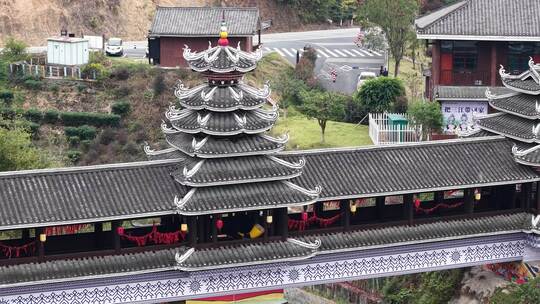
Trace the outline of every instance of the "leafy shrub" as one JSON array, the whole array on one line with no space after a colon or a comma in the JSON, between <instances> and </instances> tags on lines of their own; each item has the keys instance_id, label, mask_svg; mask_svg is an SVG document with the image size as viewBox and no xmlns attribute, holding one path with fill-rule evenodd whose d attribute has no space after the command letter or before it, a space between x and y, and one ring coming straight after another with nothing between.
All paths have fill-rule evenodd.
<instances>
[{"instance_id":1,"label":"leafy shrub","mask_svg":"<svg viewBox=\"0 0 540 304\"><path fill-rule=\"evenodd\" d=\"M118 67L114 69L111 73L111 77L120 80L127 80L130 76L130 72L128 69L128 68L121 66L123 67Z\"/></svg>"},{"instance_id":2,"label":"leafy shrub","mask_svg":"<svg viewBox=\"0 0 540 304\"><path fill-rule=\"evenodd\" d=\"M107 145L114 141L116 136L116 132L112 129L110 128L108 128L104 130L103 131L100 135L99 140L98 140L100 144Z\"/></svg>"},{"instance_id":3,"label":"leafy shrub","mask_svg":"<svg viewBox=\"0 0 540 304\"><path fill-rule=\"evenodd\" d=\"M88 87L84 84L78 84L77 87L78 92L80 93L84 92L87 88Z\"/></svg>"},{"instance_id":4,"label":"leafy shrub","mask_svg":"<svg viewBox=\"0 0 540 304\"><path fill-rule=\"evenodd\" d=\"M80 142L80 138L77 136L72 136L68 137L68 142L72 147L77 146Z\"/></svg>"},{"instance_id":5,"label":"leafy shrub","mask_svg":"<svg viewBox=\"0 0 540 304\"><path fill-rule=\"evenodd\" d=\"M382 77L378 77L378 78L366 81L353 96L353 99L358 103L364 114L379 112L390 111L400 103L404 102L397 99L405 97L405 89L401 80L396 78Z\"/></svg>"},{"instance_id":6,"label":"leafy shrub","mask_svg":"<svg viewBox=\"0 0 540 304\"><path fill-rule=\"evenodd\" d=\"M103 66L109 66L111 63L110 59L102 52L90 52L89 55L89 64L99 64Z\"/></svg>"},{"instance_id":7,"label":"leafy shrub","mask_svg":"<svg viewBox=\"0 0 540 304\"><path fill-rule=\"evenodd\" d=\"M98 127L109 126L115 127L119 125L121 116L114 114L99 113L83 112L62 112L60 115L62 122L67 126L73 126L90 125Z\"/></svg>"},{"instance_id":8,"label":"leafy shrub","mask_svg":"<svg viewBox=\"0 0 540 304\"><path fill-rule=\"evenodd\" d=\"M41 80L32 79L28 79L24 81L23 85L27 88L31 90L40 90L43 88L43 84Z\"/></svg>"},{"instance_id":9,"label":"leafy shrub","mask_svg":"<svg viewBox=\"0 0 540 304\"><path fill-rule=\"evenodd\" d=\"M83 69L82 70L83 77L95 79L99 81L104 80L108 75L108 71L102 64L98 63L90 63L86 65L85 65Z\"/></svg>"},{"instance_id":10,"label":"leafy shrub","mask_svg":"<svg viewBox=\"0 0 540 304\"><path fill-rule=\"evenodd\" d=\"M123 85L114 90L114 95L119 98L122 98L127 96L131 93L131 89L129 86L125 85Z\"/></svg>"},{"instance_id":11,"label":"leafy shrub","mask_svg":"<svg viewBox=\"0 0 540 304\"><path fill-rule=\"evenodd\" d=\"M68 151L67 152L67 157L74 163L75 163L80 160L82 155L81 151L75 150L70 150Z\"/></svg>"},{"instance_id":12,"label":"leafy shrub","mask_svg":"<svg viewBox=\"0 0 540 304\"><path fill-rule=\"evenodd\" d=\"M38 123L42 121L43 117L43 113L38 109L34 108L30 108L24 112L23 117L30 121Z\"/></svg>"},{"instance_id":13,"label":"leafy shrub","mask_svg":"<svg viewBox=\"0 0 540 304\"><path fill-rule=\"evenodd\" d=\"M23 120L16 120L15 123L16 126L19 127L23 128L30 131L33 136L37 135L38 134L40 125L37 123L31 121Z\"/></svg>"},{"instance_id":14,"label":"leafy shrub","mask_svg":"<svg viewBox=\"0 0 540 304\"><path fill-rule=\"evenodd\" d=\"M129 102L125 101L120 101L113 104L111 109L112 113L122 116L123 116L129 113L130 110L130 106Z\"/></svg>"},{"instance_id":15,"label":"leafy shrub","mask_svg":"<svg viewBox=\"0 0 540 304\"><path fill-rule=\"evenodd\" d=\"M157 74L153 81L153 87L154 95L157 96L161 95L164 91L166 88L165 81L163 73L158 73L160 74Z\"/></svg>"},{"instance_id":16,"label":"leafy shrub","mask_svg":"<svg viewBox=\"0 0 540 304\"><path fill-rule=\"evenodd\" d=\"M17 40L12 37L6 39L5 45L3 49L0 53L2 59L8 62L22 61L28 59L28 54L26 53L26 49L27 45L23 41Z\"/></svg>"},{"instance_id":17,"label":"leafy shrub","mask_svg":"<svg viewBox=\"0 0 540 304\"><path fill-rule=\"evenodd\" d=\"M16 110L11 108L10 108L5 107L0 109L0 115L2 118L11 120L15 118L17 114Z\"/></svg>"},{"instance_id":18,"label":"leafy shrub","mask_svg":"<svg viewBox=\"0 0 540 304\"><path fill-rule=\"evenodd\" d=\"M59 113L58 111L53 109L50 109L45 111L43 116L43 120L45 123L54 124L58 122L59 118Z\"/></svg>"},{"instance_id":19,"label":"leafy shrub","mask_svg":"<svg viewBox=\"0 0 540 304\"><path fill-rule=\"evenodd\" d=\"M95 138L97 133L97 132L96 128L91 126L85 125L78 127L65 127L64 130L66 136L71 137L75 137L75 136L82 140L90 140Z\"/></svg>"},{"instance_id":20,"label":"leafy shrub","mask_svg":"<svg viewBox=\"0 0 540 304\"><path fill-rule=\"evenodd\" d=\"M4 103L8 105L11 103L14 97L14 95L13 91L6 89L2 90L0 90L0 99L3 100Z\"/></svg>"}]
</instances>

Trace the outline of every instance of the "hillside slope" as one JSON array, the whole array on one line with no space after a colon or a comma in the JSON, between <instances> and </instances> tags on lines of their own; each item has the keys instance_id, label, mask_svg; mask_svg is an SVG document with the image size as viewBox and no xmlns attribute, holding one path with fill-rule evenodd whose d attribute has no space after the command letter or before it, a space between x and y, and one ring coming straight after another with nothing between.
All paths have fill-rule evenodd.
<instances>
[{"instance_id":1,"label":"hillside slope","mask_svg":"<svg viewBox=\"0 0 540 304\"><path fill-rule=\"evenodd\" d=\"M287 31L305 29L295 12L285 5L280 5L274 0L0 0L0 46L9 35L25 41L30 45L44 45L47 37L58 34L63 27L67 28L69 32L79 35L83 33L90 34L103 34L107 37L114 36L122 37L126 40L144 40L147 33L157 5L168 6L199 6L212 5L235 6L256 6L260 8L260 12L262 20L274 19L273 31ZM316 24L306 28L317 28Z\"/></svg>"}]
</instances>

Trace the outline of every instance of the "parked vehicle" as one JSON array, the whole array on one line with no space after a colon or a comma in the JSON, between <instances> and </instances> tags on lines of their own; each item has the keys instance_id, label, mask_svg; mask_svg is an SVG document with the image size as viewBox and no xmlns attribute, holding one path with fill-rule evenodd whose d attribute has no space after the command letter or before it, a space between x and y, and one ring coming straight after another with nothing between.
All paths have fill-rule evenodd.
<instances>
[{"instance_id":1,"label":"parked vehicle","mask_svg":"<svg viewBox=\"0 0 540 304\"><path fill-rule=\"evenodd\" d=\"M373 72L361 72L359 76L358 75L357 85L357 89L361 87L367 80L376 78L377 77L375 73Z\"/></svg>"},{"instance_id":2,"label":"parked vehicle","mask_svg":"<svg viewBox=\"0 0 540 304\"><path fill-rule=\"evenodd\" d=\"M118 38L110 38L107 43L105 49L106 55L111 56L123 56L124 52L122 39Z\"/></svg>"}]
</instances>

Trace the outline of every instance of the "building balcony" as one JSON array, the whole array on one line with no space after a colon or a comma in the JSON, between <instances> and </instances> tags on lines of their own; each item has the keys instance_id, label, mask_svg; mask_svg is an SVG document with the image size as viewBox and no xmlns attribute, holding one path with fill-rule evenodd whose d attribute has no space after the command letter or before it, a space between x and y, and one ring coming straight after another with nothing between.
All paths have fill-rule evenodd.
<instances>
[{"instance_id":1,"label":"building balcony","mask_svg":"<svg viewBox=\"0 0 540 304\"><path fill-rule=\"evenodd\" d=\"M471 86L475 85L482 86L490 85L491 78L490 75L490 71L485 70L475 71L453 70L441 70L440 80L440 84L445 85Z\"/></svg>"}]
</instances>

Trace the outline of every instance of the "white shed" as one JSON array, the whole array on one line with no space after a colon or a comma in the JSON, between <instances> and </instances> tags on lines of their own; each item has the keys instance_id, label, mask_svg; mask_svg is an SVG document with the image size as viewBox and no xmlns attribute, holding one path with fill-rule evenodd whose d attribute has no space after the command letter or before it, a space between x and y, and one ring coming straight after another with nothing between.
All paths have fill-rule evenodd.
<instances>
[{"instance_id":1,"label":"white shed","mask_svg":"<svg viewBox=\"0 0 540 304\"><path fill-rule=\"evenodd\" d=\"M89 43L88 39L69 37L61 36L63 37L58 37L48 38L47 43L47 60L48 64L67 65L69 66L74 65L83 65L88 63L89 57Z\"/></svg>"}]
</instances>

